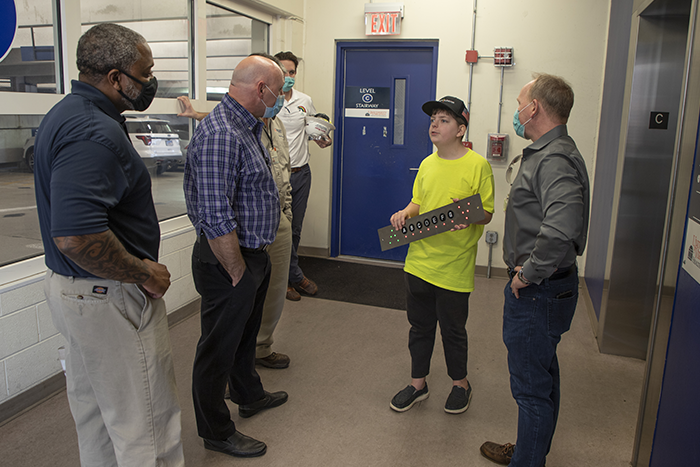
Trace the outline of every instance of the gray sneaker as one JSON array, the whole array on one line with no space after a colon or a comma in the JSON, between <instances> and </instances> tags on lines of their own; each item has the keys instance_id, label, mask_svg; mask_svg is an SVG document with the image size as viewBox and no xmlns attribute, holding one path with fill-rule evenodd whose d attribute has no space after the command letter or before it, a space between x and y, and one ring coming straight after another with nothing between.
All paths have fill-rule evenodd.
<instances>
[{"instance_id":1,"label":"gray sneaker","mask_svg":"<svg viewBox=\"0 0 700 467\"><path fill-rule=\"evenodd\" d=\"M452 390L446 402L444 410L448 413L453 414L459 414L465 412L469 406L472 394L472 385L470 384L467 390L460 386L453 386Z\"/></svg>"},{"instance_id":2,"label":"gray sneaker","mask_svg":"<svg viewBox=\"0 0 700 467\"><path fill-rule=\"evenodd\" d=\"M416 390L415 386L409 385L394 396L390 404L390 407L397 412L404 412L408 410L416 403L424 400L429 397L429 392L427 382L422 390Z\"/></svg>"}]
</instances>

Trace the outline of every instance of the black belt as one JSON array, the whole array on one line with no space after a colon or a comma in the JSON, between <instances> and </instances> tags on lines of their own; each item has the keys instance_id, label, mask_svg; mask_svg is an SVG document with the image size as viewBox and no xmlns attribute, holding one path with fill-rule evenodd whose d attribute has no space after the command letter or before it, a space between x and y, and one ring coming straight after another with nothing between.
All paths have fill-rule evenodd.
<instances>
[{"instance_id":1,"label":"black belt","mask_svg":"<svg viewBox=\"0 0 700 467\"><path fill-rule=\"evenodd\" d=\"M202 230L196 241L199 247L196 253L200 261L212 264L218 264L218 260L210 248L208 240ZM269 245L266 244L256 248L252 248L244 247L239 245L241 252L252 254L261 253L265 251Z\"/></svg>"},{"instance_id":2,"label":"black belt","mask_svg":"<svg viewBox=\"0 0 700 467\"><path fill-rule=\"evenodd\" d=\"M239 245L240 250L243 251L251 253L259 253L267 250L267 249L269 245L266 244L261 246L257 248L252 248L244 247ZM200 237L198 237L196 241L198 242L196 243L200 243Z\"/></svg>"},{"instance_id":3,"label":"black belt","mask_svg":"<svg viewBox=\"0 0 700 467\"><path fill-rule=\"evenodd\" d=\"M241 252L254 253L260 253L266 251L269 245L263 245L257 248L249 248L241 246L240 247Z\"/></svg>"},{"instance_id":4,"label":"black belt","mask_svg":"<svg viewBox=\"0 0 700 467\"><path fill-rule=\"evenodd\" d=\"M552 280L557 280L562 279L566 277L575 270L575 264L563 269L558 269L547 279ZM508 274L511 279L514 278L517 272L514 268L508 268Z\"/></svg>"},{"instance_id":5,"label":"black belt","mask_svg":"<svg viewBox=\"0 0 700 467\"><path fill-rule=\"evenodd\" d=\"M570 274L576 270L576 265L574 264L566 268L561 269L557 269L554 274L553 274L548 278L551 280L555 280L562 279L569 276Z\"/></svg>"}]
</instances>

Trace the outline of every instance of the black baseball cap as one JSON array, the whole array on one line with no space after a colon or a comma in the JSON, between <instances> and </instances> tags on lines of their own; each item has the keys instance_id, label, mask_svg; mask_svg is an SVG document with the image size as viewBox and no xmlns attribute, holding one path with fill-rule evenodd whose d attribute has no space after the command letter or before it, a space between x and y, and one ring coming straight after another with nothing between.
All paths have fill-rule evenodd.
<instances>
[{"instance_id":1,"label":"black baseball cap","mask_svg":"<svg viewBox=\"0 0 700 467\"><path fill-rule=\"evenodd\" d=\"M422 109L427 115L432 116L435 110L440 109L445 109L450 111L456 115L460 119L464 120L463 124L468 124L469 120L469 112L464 103L461 99L451 96L446 96L437 101L429 101L423 104Z\"/></svg>"}]
</instances>

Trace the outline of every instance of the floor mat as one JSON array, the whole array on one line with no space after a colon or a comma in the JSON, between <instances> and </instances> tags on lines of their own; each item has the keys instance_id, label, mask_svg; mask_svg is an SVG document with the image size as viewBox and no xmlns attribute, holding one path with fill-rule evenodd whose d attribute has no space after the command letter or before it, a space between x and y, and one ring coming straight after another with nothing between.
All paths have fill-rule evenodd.
<instances>
[{"instance_id":1,"label":"floor mat","mask_svg":"<svg viewBox=\"0 0 700 467\"><path fill-rule=\"evenodd\" d=\"M375 265L354 263L329 259L301 256L299 260L299 265L305 276L317 283L319 291L314 297L323 299L361 304L380 307L405 310L406 304L405 294L404 273L402 269Z\"/></svg>"}]
</instances>

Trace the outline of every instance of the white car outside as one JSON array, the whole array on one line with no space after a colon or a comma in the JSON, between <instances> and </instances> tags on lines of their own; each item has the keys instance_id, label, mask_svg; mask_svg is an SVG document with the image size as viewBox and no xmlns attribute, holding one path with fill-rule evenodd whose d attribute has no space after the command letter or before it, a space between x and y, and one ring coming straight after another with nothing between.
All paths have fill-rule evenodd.
<instances>
[{"instance_id":1,"label":"white car outside","mask_svg":"<svg viewBox=\"0 0 700 467\"><path fill-rule=\"evenodd\" d=\"M155 168L157 174L161 174L166 170L174 168L184 161L178 134L171 129L168 121L147 117L126 117L126 126L132 143L149 169Z\"/></svg>"}]
</instances>

